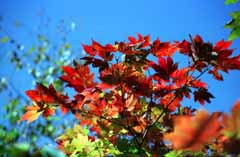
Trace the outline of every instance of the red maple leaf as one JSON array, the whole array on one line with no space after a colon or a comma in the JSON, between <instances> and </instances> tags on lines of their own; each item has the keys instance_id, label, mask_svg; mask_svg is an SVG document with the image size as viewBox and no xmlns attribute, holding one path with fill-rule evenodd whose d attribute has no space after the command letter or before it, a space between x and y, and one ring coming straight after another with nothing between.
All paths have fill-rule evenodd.
<instances>
[{"instance_id":1,"label":"red maple leaf","mask_svg":"<svg viewBox=\"0 0 240 157\"><path fill-rule=\"evenodd\" d=\"M153 43L151 47L150 52L154 55L158 57L168 56L172 56L174 52L176 52L178 49L177 44L170 44L170 42L160 42L159 38L158 40L157 38Z\"/></svg>"},{"instance_id":2,"label":"red maple leaf","mask_svg":"<svg viewBox=\"0 0 240 157\"><path fill-rule=\"evenodd\" d=\"M92 40L92 45L86 45L82 44L84 51L91 56L93 56L97 55L104 59L105 60L112 60L113 54L112 56L111 52L115 52L118 50L115 47L110 44L108 44L104 46L100 44L94 40Z\"/></svg>"},{"instance_id":3,"label":"red maple leaf","mask_svg":"<svg viewBox=\"0 0 240 157\"><path fill-rule=\"evenodd\" d=\"M163 58L164 57L159 57L158 60L158 65L153 62L149 62L148 65L153 68L156 72L154 75L154 78L158 80L159 79L161 80L162 79L166 81L169 81L170 75L177 69L178 65L177 63L173 64L173 61L171 57L167 57L167 59Z\"/></svg>"},{"instance_id":4,"label":"red maple leaf","mask_svg":"<svg viewBox=\"0 0 240 157\"><path fill-rule=\"evenodd\" d=\"M84 90L86 88L90 88L94 86L96 84L93 81L94 75L92 72L91 74L88 66L82 66L78 64L74 67L75 68L68 66L64 66L62 67L63 71L67 74L61 76L60 79L68 83L68 86L73 87L76 91L80 92Z\"/></svg>"}]
</instances>

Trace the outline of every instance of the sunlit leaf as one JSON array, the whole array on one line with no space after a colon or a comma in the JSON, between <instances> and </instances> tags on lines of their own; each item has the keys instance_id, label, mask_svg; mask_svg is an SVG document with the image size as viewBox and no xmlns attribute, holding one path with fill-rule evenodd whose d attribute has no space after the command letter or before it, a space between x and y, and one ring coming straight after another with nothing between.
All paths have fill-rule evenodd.
<instances>
[{"instance_id":1,"label":"sunlit leaf","mask_svg":"<svg viewBox=\"0 0 240 157\"><path fill-rule=\"evenodd\" d=\"M238 0L225 0L224 4L226 5L233 4L238 2Z\"/></svg>"},{"instance_id":2,"label":"sunlit leaf","mask_svg":"<svg viewBox=\"0 0 240 157\"><path fill-rule=\"evenodd\" d=\"M218 119L220 115L219 113L214 113L210 115L205 111L202 110L197 112L197 113L194 117L188 116L179 116L175 118L174 125L174 132L165 135L165 139L171 141L173 145L173 148L179 150L188 150L197 151L202 149L204 145L205 144L206 144L218 136L220 132L220 124Z\"/></svg>"}]
</instances>

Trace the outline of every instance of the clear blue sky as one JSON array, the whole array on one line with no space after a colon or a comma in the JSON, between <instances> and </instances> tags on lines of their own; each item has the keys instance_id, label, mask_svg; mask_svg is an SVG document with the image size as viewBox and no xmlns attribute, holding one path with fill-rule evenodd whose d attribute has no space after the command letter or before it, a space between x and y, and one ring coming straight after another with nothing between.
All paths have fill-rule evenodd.
<instances>
[{"instance_id":1,"label":"clear blue sky","mask_svg":"<svg viewBox=\"0 0 240 157\"><path fill-rule=\"evenodd\" d=\"M229 13L238 9L239 11L239 4L235 5L225 6L223 0L134 0L123 0L119 1L109 0L47 0L43 0L39 1L35 0L0 0L0 15L10 22L5 24L6 29L11 24L11 21L16 20L22 21L27 28L32 29L39 25L40 20L37 15L41 13L49 17L52 24L56 23L64 18L70 25L72 21L76 23L78 28L74 35L69 37L69 40L80 48L80 43L90 43L92 38L103 43L111 42L112 43L117 40L126 40L129 35L133 36L137 33L145 34L150 34L153 40L158 36L162 41L169 40L179 40L188 39L188 34L196 35L200 34L204 40L215 42L221 39L227 39L230 31L224 28L224 24L230 20ZM212 104L204 106L211 111L216 110L225 111L229 111L230 107L240 96L239 84L240 78L240 72L234 71L227 75L224 82L212 81L209 76L204 79L209 83L210 90L216 98L212 102ZM29 84L25 78L26 73L17 74L13 83L23 92L29 88ZM0 76L4 76L9 65L2 61L0 63L1 69ZM236 49L235 54L240 54L240 40L234 40L232 47ZM17 38L22 38L21 32L13 32L9 31ZM51 27L42 27L41 31L52 32ZM4 97L0 96L0 104L4 101ZM0 56L6 52L0 51ZM58 37L49 35L53 39Z\"/></svg>"}]
</instances>

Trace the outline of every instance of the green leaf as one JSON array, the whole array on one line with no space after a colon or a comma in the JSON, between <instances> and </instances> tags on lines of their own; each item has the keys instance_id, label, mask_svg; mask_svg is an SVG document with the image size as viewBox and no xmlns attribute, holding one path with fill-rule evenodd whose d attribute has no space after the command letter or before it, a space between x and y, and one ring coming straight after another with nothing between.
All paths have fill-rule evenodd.
<instances>
[{"instance_id":1,"label":"green leaf","mask_svg":"<svg viewBox=\"0 0 240 157\"><path fill-rule=\"evenodd\" d=\"M240 11L236 11L234 12L233 12L229 15L234 19L235 19L239 20L240 18ZM239 21L238 20L238 22L239 22Z\"/></svg>"},{"instance_id":2,"label":"green leaf","mask_svg":"<svg viewBox=\"0 0 240 157\"><path fill-rule=\"evenodd\" d=\"M18 143L20 144L16 144L14 145L16 149L17 149L22 152L27 152L29 150L30 146L28 143Z\"/></svg>"},{"instance_id":3,"label":"green leaf","mask_svg":"<svg viewBox=\"0 0 240 157\"><path fill-rule=\"evenodd\" d=\"M164 155L164 157L178 157L179 155L180 154L176 151L172 151Z\"/></svg>"},{"instance_id":4,"label":"green leaf","mask_svg":"<svg viewBox=\"0 0 240 157\"><path fill-rule=\"evenodd\" d=\"M37 49L35 48L37 47L33 46L27 51L26 55L28 55L32 53Z\"/></svg>"},{"instance_id":5,"label":"green leaf","mask_svg":"<svg viewBox=\"0 0 240 157\"><path fill-rule=\"evenodd\" d=\"M5 37L2 37L1 40L2 43L5 43L9 41L9 39L6 35Z\"/></svg>"},{"instance_id":6,"label":"green leaf","mask_svg":"<svg viewBox=\"0 0 240 157\"><path fill-rule=\"evenodd\" d=\"M226 5L233 4L237 3L239 1L237 0L225 0L224 4Z\"/></svg>"},{"instance_id":7,"label":"green leaf","mask_svg":"<svg viewBox=\"0 0 240 157\"><path fill-rule=\"evenodd\" d=\"M0 128L0 138L1 140L6 137L6 131L4 129Z\"/></svg>"},{"instance_id":8,"label":"green leaf","mask_svg":"<svg viewBox=\"0 0 240 157\"><path fill-rule=\"evenodd\" d=\"M11 103L14 108L19 104L19 99L14 99L10 101L12 102Z\"/></svg>"},{"instance_id":9,"label":"green leaf","mask_svg":"<svg viewBox=\"0 0 240 157\"><path fill-rule=\"evenodd\" d=\"M229 40L233 40L239 37L240 37L240 11L236 11L236 12L231 13L232 20L228 23L225 25L225 28L233 29L231 31L231 34L229 36Z\"/></svg>"},{"instance_id":10,"label":"green leaf","mask_svg":"<svg viewBox=\"0 0 240 157\"><path fill-rule=\"evenodd\" d=\"M240 27L234 29L230 32L232 33L230 34L228 39L231 40L233 40L240 37Z\"/></svg>"},{"instance_id":11,"label":"green leaf","mask_svg":"<svg viewBox=\"0 0 240 157\"><path fill-rule=\"evenodd\" d=\"M71 49L71 44L67 43L65 45L65 49Z\"/></svg>"}]
</instances>

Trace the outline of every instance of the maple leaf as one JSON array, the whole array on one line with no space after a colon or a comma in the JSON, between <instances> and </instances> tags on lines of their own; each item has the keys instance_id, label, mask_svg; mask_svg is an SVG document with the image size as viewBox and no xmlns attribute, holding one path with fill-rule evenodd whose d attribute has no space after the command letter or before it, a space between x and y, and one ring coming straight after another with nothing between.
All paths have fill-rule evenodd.
<instances>
[{"instance_id":1,"label":"maple leaf","mask_svg":"<svg viewBox=\"0 0 240 157\"><path fill-rule=\"evenodd\" d=\"M207 44L209 43L204 43L200 35L196 35L193 40L191 34L190 36L191 42L184 40L180 43L177 42L178 48L179 46L180 53L190 56L193 60L195 62L203 59L208 56L209 52L208 50L212 48L210 47L212 46ZM211 54L211 49L210 51Z\"/></svg>"},{"instance_id":2,"label":"maple leaf","mask_svg":"<svg viewBox=\"0 0 240 157\"><path fill-rule=\"evenodd\" d=\"M179 52L186 55L191 55L188 53L191 53L191 46L190 42L189 42L185 40L184 40L180 43L178 42L176 43L178 48L179 48Z\"/></svg>"},{"instance_id":3,"label":"maple leaf","mask_svg":"<svg viewBox=\"0 0 240 157\"><path fill-rule=\"evenodd\" d=\"M171 44L168 42L163 42L161 43L159 39L156 39L153 43L150 49L150 52L157 57L170 56L172 56L174 52L176 52L178 49L177 44Z\"/></svg>"},{"instance_id":4,"label":"maple leaf","mask_svg":"<svg viewBox=\"0 0 240 157\"><path fill-rule=\"evenodd\" d=\"M144 78L140 79L140 77L134 77L136 76L132 77L134 76L130 77L125 77L126 84L128 89L132 91L137 95L141 95L148 96L151 94L152 90L152 78Z\"/></svg>"},{"instance_id":5,"label":"maple leaf","mask_svg":"<svg viewBox=\"0 0 240 157\"><path fill-rule=\"evenodd\" d=\"M32 99L32 101L34 101L38 103L44 102L47 103L53 103L55 102L55 98L52 94L52 92L55 93L55 91L52 85L49 86L49 88L46 87L41 84L38 83L35 90L30 90L26 91L26 95Z\"/></svg>"},{"instance_id":6,"label":"maple leaf","mask_svg":"<svg viewBox=\"0 0 240 157\"><path fill-rule=\"evenodd\" d=\"M148 35L143 37L142 35L138 33L137 36L138 36L138 40L131 36L128 37L128 38L130 42L130 43L127 44L130 46L135 46L137 48L144 48L150 45L150 36Z\"/></svg>"},{"instance_id":7,"label":"maple leaf","mask_svg":"<svg viewBox=\"0 0 240 157\"><path fill-rule=\"evenodd\" d=\"M209 72L208 73L213 75L215 79L219 81L223 81L223 78L221 74L219 74L218 69L219 68L214 67L213 70L209 70Z\"/></svg>"},{"instance_id":8,"label":"maple leaf","mask_svg":"<svg viewBox=\"0 0 240 157\"><path fill-rule=\"evenodd\" d=\"M221 76L218 71L220 70L226 72L228 72L228 70L240 69L240 55L234 57L230 57L233 51L233 49L229 49L230 46L232 42L230 41L219 40L214 46L210 43L208 42L204 42L200 36L196 35L194 39L190 36L191 39L191 43L186 41L185 40L180 43L177 43L181 53L185 54L191 57L194 63L197 70L201 72L203 68L205 68L210 65L213 67L208 72L208 73L213 75L214 76L216 80L223 80L222 74Z\"/></svg>"},{"instance_id":9,"label":"maple leaf","mask_svg":"<svg viewBox=\"0 0 240 157\"><path fill-rule=\"evenodd\" d=\"M172 142L173 146L174 149L181 150L186 150L197 151L202 149L204 144L206 144L210 142L220 134L220 124L218 119L221 114L216 112L210 115L205 111L201 110L197 112L195 116L179 116L175 117L174 122L174 130L172 133L168 133L164 135L165 140L170 141Z\"/></svg>"},{"instance_id":10,"label":"maple leaf","mask_svg":"<svg viewBox=\"0 0 240 157\"><path fill-rule=\"evenodd\" d=\"M120 76L121 74L119 73L122 73L115 69L110 68L112 69L106 69L100 72L100 78L99 76L100 80L101 80L106 84L112 85L116 85L120 83Z\"/></svg>"},{"instance_id":11,"label":"maple leaf","mask_svg":"<svg viewBox=\"0 0 240 157\"><path fill-rule=\"evenodd\" d=\"M162 79L166 81L169 81L170 75L177 69L178 65L177 63L173 64L173 61L171 57L167 57L167 59L165 59L161 57L159 57L158 60L158 65L153 62L149 62L148 65L153 68L156 72L156 74L154 74L154 78L158 80L159 79L161 80Z\"/></svg>"},{"instance_id":12,"label":"maple leaf","mask_svg":"<svg viewBox=\"0 0 240 157\"><path fill-rule=\"evenodd\" d=\"M181 106L180 101L181 103L182 99L178 97L174 98L175 94L174 96L174 93L171 93L166 95L160 99L160 104L164 106L164 108L168 107L168 110L171 111L171 112L177 110L175 109Z\"/></svg>"},{"instance_id":13,"label":"maple leaf","mask_svg":"<svg viewBox=\"0 0 240 157\"><path fill-rule=\"evenodd\" d=\"M96 51L99 56L105 60L109 60L108 61L112 60L113 56L111 53L111 52L115 52L117 51L115 47L110 44L108 44L104 46L103 46L97 42L93 40L92 41L92 46Z\"/></svg>"},{"instance_id":14,"label":"maple leaf","mask_svg":"<svg viewBox=\"0 0 240 157\"><path fill-rule=\"evenodd\" d=\"M201 105L205 105L204 104L206 100L209 104L211 102L210 99L215 97L210 93L208 91L206 88L199 88L198 90L194 91L194 101L199 101Z\"/></svg>"},{"instance_id":15,"label":"maple leaf","mask_svg":"<svg viewBox=\"0 0 240 157\"><path fill-rule=\"evenodd\" d=\"M82 44L84 51L91 56L95 56L96 54L96 53L93 47L91 46L86 45Z\"/></svg>"},{"instance_id":16,"label":"maple leaf","mask_svg":"<svg viewBox=\"0 0 240 157\"><path fill-rule=\"evenodd\" d=\"M131 44L137 44L138 41L133 37L131 36L129 36L128 39L129 40Z\"/></svg>"},{"instance_id":17,"label":"maple leaf","mask_svg":"<svg viewBox=\"0 0 240 157\"><path fill-rule=\"evenodd\" d=\"M224 51L231 46L232 42L233 41L227 41L221 40L217 42L213 48L213 49L215 52Z\"/></svg>"},{"instance_id":18,"label":"maple leaf","mask_svg":"<svg viewBox=\"0 0 240 157\"><path fill-rule=\"evenodd\" d=\"M142 55L144 56L148 54L148 52L143 48L145 48L150 45L150 36L148 35L143 37L141 34L137 34L138 36L138 40L131 36L128 37L128 38L130 42L128 43L122 42L116 43L115 47L117 47L117 50L121 52L126 55L132 55L130 56L137 55Z\"/></svg>"},{"instance_id":19,"label":"maple leaf","mask_svg":"<svg viewBox=\"0 0 240 157\"><path fill-rule=\"evenodd\" d=\"M76 91L80 92L84 90L86 88L90 88L94 86L96 84L93 81L94 75L92 72L91 74L88 66L82 66L78 64L76 64L74 68L69 66L64 66L62 67L63 71L67 74L61 76L60 79L68 83L68 86L73 87Z\"/></svg>"},{"instance_id":20,"label":"maple leaf","mask_svg":"<svg viewBox=\"0 0 240 157\"><path fill-rule=\"evenodd\" d=\"M60 93L56 91L52 84L49 85L49 87L45 87L44 85L38 83L35 90L30 90L26 91L27 96L31 98L32 101L36 102L36 104L39 108L40 106L40 110L43 111L43 116L46 117L55 113L55 109L51 108L51 104L57 104L62 108L63 114L67 112L68 108L67 110L66 104L67 105L69 101L68 96L60 94Z\"/></svg>"},{"instance_id":21,"label":"maple leaf","mask_svg":"<svg viewBox=\"0 0 240 157\"><path fill-rule=\"evenodd\" d=\"M82 44L84 51L91 56L93 56L97 55L105 60L109 60L108 61L112 60L113 56L111 53L111 52L115 52L117 51L116 47L115 47L110 44L108 44L104 46L100 44L94 40L92 40L92 45L86 45Z\"/></svg>"},{"instance_id":22,"label":"maple leaf","mask_svg":"<svg viewBox=\"0 0 240 157\"><path fill-rule=\"evenodd\" d=\"M190 69L186 68L183 68L179 70L175 70L171 75L171 79L172 77L174 84L175 82L175 87L173 88L177 88L175 89L179 88L187 83L188 78L189 80L188 71Z\"/></svg>"},{"instance_id":23,"label":"maple leaf","mask_svg":"<svg viewBox=\"0 0 240 157\"><path fill-rule=\"evenodd\" d=\"M220 75L218 71L220 70L226 72L228 72L228 70L232 70L236 69L239 70L240 68L240 55L234 57L230 57L233 51L233 49L229 49L230 46L232 42L231 41L227 41L221 40L217 42L213 48L213 53L215 56L215 60L213 60L210 62L215 64L214 65L213 70L210 70L209 73L214 75L213 76L218 80L223 80L222 76Z\"/></svg>"},{"instance_id":24,"label":"maple leaf","mask_svg":"<svg viewBox=\"0 0 240 157\"><path fill-rule=\"evenodd\" d=\"M98 67L99 68L99 72L100 71L107 69L109 67L108 62L103 60L87 56L88 57L83 57L80 59L86 61L84 64L84 66L91 64L92 64L93 67Z\"/></svg>"},{"instance_id":25,"label":"maple leaf","mask_svg":"<svg viewBox=\"0 0 240 157\"><path fill-rule=\"evenodd\" d=\"M28 123L35 121L41 114L43 112L38 110L40 110L40 107L35 104L32 106L27 106L26 108L27 112L23 114L20 120L20 121L27 120L27 124Z\"/></svg>"}]
</instances>

